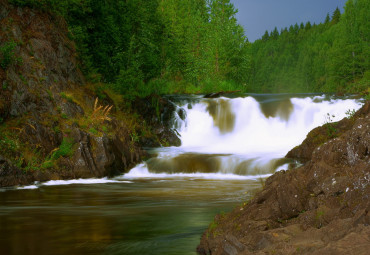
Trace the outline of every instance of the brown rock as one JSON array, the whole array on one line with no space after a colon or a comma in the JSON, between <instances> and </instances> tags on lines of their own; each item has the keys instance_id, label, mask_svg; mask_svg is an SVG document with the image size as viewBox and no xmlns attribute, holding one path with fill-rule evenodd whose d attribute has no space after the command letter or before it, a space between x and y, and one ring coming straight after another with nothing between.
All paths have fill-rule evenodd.
<instances>
[{"instance_id":1,"label":"brown rock","mask_svg":"<svg viewBox=\"0 0 370 255\"><path fill-rule=\"evenodd\" d=\"M302 145L295 149L293 154L305 159L308 163L297 169L278 172L266 180L264 189L255 196L246 206L237 208L229 214L222 218L217 218L217 226L207 230L203 235L197 250L199 254L367 254L370 247L370 219L369 215L370 205L370 110L368 101L355 115L354 120L343 120L337 123L341 130L336 138L328 139L322 143L317 143L309 139L325 131L325 126L313 130ZM227 242L227 236L235 236L238 242ZM237 247L246 247L242 251Z\"/></svg>"},{"instance_id":2,"label":"brown rock","mask_svg":"<svg viewBox=\"0 0 370 255\"><path fill-rule=\"evenodd\" d=\"M55 179L89 178L94 177L112 176L126 171L140 161L143 153L136 143L132 142L127 127L115 120L105 124L111 128L111 134L93 134L78 126L77 120L87 115L81 105L88 106L92 109L96 95L85 87L85 78L77 67L76 50L73 42L68 39L68 31L66 22L61 18L47 13L28 8L16 8L4 0L0 0L0 43L8 41L15 41L17 45L14 50L16 58L22 58L22 65L14 61L6 69L0 68L0 114L1 122L15 120L11 125L12 131L17 130L17 136L23 145L44 158L48 158L55 150L60 147L65 136L72 140L74 145L73 155L60 157L56 161L53 168L38 170L24 170L25 166L16 167L5 156L9 158L20 156L18 161L24 164L20 152L1 152L0 165L0 187L31 184L35 181L44 181ZM80 97L82 105L65 95L66 91L77 92L84 95ZM105 105L113 105L109 97L105 101Z\"/></svg>"}]
</instances>

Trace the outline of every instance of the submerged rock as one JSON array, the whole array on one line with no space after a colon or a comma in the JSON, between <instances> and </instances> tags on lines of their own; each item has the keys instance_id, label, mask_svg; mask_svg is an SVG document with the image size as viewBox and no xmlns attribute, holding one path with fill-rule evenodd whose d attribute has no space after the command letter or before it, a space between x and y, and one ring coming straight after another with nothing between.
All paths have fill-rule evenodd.
<instances>
[{"instance_id":1,"label":"submerged rock","mask_svg":"<svg viewBox=\"0 0 370 255\"><path fill-rule=\"evenodd\" d=\"M349 120L344 119L336 124L340 130L335 138L329 138L325 141L318 143L309 140L326 130L325 126L316 129L311 132L305 142L287 155L298 155L300 159L304 158L307 162L304 166L291 170L278 172L266 180L265 187L250 201L245 205L237 208L227 215L216 216L214 221L203 235L197 250L199 254L366 254L370 248L370 198L370 103L368 102Z\"/></svg>"}]
</instances>

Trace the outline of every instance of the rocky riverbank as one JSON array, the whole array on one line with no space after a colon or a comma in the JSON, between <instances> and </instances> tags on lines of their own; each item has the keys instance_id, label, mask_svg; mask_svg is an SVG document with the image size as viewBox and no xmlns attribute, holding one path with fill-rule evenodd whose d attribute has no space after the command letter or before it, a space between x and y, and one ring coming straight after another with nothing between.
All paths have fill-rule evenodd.
<instances>
[{"instance_id":1,"label":"rocky riverbank","mask_svg":"<svg viewBox=\"0 0 370 255\"><path fill-rule=\"evenodd\" d=\"M302 167L287 171L279 171L266 180L264 187L251 201L246 201L243 206L235 208L232 212L226 215L217 215L203 236L197 250L199 254L226 254L230 255L239 254L368 254L370 247L370 184L370 105L368 101L355 115L336 123L329 123L310 132L303 143L288 153L288 157L301 159L306 162Z\"/></svg>"},{"instance_id":2,"label":"rocky riverbank","mask_svg":"<svg viewBox=\"0 0 370 255\"><path fill-rule=\"evenodd\" d=\"M145 146L165 144L178 144L179 140L161 122L160 116L167 114L169 102L160 97L153 106L151 97L135 103L140 106L134 111L127 107L122 97L99 89L100 84L92 84L87 82L79 67L75 45L70 39L66 22L62 18L43 12L28 8L14 7L5 0L0 0L0 45L1 49L0 84L0 187L31 184L36 181L112 176L126 171L142 160L145 154L141 148ZM146 121L148 114L160 117Z\"/></svg>"}]
</instances>

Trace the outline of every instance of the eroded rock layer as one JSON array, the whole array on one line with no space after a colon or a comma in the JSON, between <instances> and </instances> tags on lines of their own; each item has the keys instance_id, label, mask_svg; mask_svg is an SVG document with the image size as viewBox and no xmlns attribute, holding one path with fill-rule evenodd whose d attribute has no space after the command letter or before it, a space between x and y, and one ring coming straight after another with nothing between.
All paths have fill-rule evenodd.
<instances>
[{"instance_id":1,"label":"eroded rock layer","mask_svg":"<svg viewBox=\"0 0 370 255\"><path fill-rule=\"evenodd\" d=\"M336 129L335 135L329 132L329 127L325 125L310 132L304 142L288 154L289 157L297 157L306 161L305 165L296 169L278 172L266 180L264 188L250 201L246 202L244 206L236 208L229 214L216 216L214 221L203 235L197 250L199 254L352 254L367 254L370 249L370 140L370 105L368 101L352 118L343 120L337 123L332 123Z\"/></svg>"},{"instance_id":2,"label":"eroded rock layer","mask_svg":"<svg viewBox=\"0 0 370 255\"><path fill-rule=\"evenodd\" d=\"M28 8L14 7L4 0L0 0L0 45L2 49L2 59L9 59L0 66L0 187L29 184L35 181L44 181L54 179L66 179L110 176L125 171L139 162L142 152L137 144L132 138L124 121L113 117L107 118L93 106L97 96L87 85L84 77L78 67L77 54L73 41L69 40L67 25L62 18ZM113 104L107 96L105 100L100 100L97 105L104 107Z\"/></svg>"}]
</instances>

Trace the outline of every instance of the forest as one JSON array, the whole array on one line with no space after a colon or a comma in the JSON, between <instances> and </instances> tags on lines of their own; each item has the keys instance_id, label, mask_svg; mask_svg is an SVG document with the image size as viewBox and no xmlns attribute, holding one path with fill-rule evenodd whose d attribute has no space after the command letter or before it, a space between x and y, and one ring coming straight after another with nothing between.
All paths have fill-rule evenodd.
<instances>
[{"instance_id":1,"label":"forest","mask_svg":"<svg viewBox=\"0 0 370 255\"><path fill-rule=\"evenodd\" d=\"M338 8L320 24L296 24L280 30L266 31L262 38L252 43L248 41L243 29L238 23L235 15L237 11L230 0L39 0L10 0L14 5L27 6L53 12L64 17L68 24L70 37L75 41L79 54L81 68L91 82L101 83L103 87L110 87L127 98L144 97L150 94L189 93L205 93L209 92L239 90L243 92L268 93L299 92L325 92L348 93L366 92L369 88L370 74L369 70L370 0L348 0L343 15Z\"/></svg>"}]
</instances>

